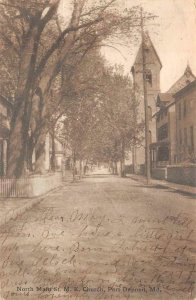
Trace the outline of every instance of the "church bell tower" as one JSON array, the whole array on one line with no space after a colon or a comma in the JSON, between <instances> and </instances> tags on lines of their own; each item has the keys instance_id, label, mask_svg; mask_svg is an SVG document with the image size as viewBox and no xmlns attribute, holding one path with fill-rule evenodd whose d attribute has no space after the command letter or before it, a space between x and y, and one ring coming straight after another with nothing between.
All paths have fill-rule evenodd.
<instances>
[{"instance_id":1,"label":"church bell tower","mask_svg":"<svg viewBox=\"0 0 196 300\"><path fill-rule=\"evenodd\" d=\"M160 92L160 73L162 66L162 64L148 33L145 33L145 47L146 69L147 93L149 112L149 126L151 141L149 142L156 142L156 124L155 119L152 119L152 117L156 111L156 101L157 97ZM142 44L141 44L137 53L135 61L131 69L133 80L134 88L138 90L141 95L141 100L139 106L139 114L137 117L138 121L145 119L144 107L143 92L143 65L142 48ZM145 164L145 153L144 142L142 146L136 149L137 165Z\"/></svg>"}]
</instances>

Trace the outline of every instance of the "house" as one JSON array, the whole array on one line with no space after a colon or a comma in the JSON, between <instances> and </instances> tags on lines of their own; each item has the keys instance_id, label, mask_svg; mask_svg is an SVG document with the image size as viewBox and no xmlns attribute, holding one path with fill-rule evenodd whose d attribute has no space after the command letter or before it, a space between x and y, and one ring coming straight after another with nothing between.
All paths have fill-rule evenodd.
<instances>
[{"instance_id":1,"label":"house","mask_svg":"<svg viewBox=\"0 0 196 300\"><path fill-rule=\"evenodd\" d=\"M2 96L0 96L0 177L5 176L6 176L7 162L7 148L9 136L11 116L13 107L13 104L14 103ZM61 141L55 137L54 141L55 147L55 166L57 170L60 170L61 168L62 159L64 154L64 147ZM51 145L51 135L47 133L45 144L45 157L44 162L45 170L47 171L51 170L51 156L52 152ZM35 153L33 153L33 166L35 162Z\"/></svg>"},{"instance_id":2,"label":"house","mask_svg":"<svg viewBox=\"0 0 196 300\"><path fill-rule=\"evenodd\" d=\"M150 132L149 133L151 138L151 142L156 142L156 121L151 117L157 112L156 102L157 96L160 92L160 72L162 68L162 64L155 48L148 34L146 34L145 39L145 48L146 66L147 96L148 100L149 116L149 128ZM131 69L132 74L133 78L133 82L135 89L139 89L143 96L143 65L142 48L141 44L134 63ZM132 163L135 164L138 170L139 166L145 163L145 144L144 140L142 146L137 148L133 150L135 153L135 162ZM138 122L145 119L144 107L144 103L142 99L139 106L139 111Z\"/></svg>"},{"instance_id":3,"label":"house","mask_svg":"<svg viewBox=\"0 0 196 300\"><path fill-rule=\"evenodd\" d=\"M57 137L55 136L54 140L52 137L52 135L49 135L49 155L50 159L49 168L51 168L51 161L53 153L55 156L54 160L55 170L60 170L62 169L62 165L65 153L63 142Z\"/></svg>"},{"instance_id":4,"label":"house","mask_svg":"<svg viewBox=\"0 0 196 300\"><path fill-rule=\"evenodd\" d=\"M173 96L169 93L160 93L157 98L157 107L159 107L159 111L152 117L156 119L156 142L151 143L150 147L151 157L151 168L163 167L174 162L175 152L175 146L176 148L175 141L176 128L175 113L175 105Z\"/></svg>"},{"instance_id":5,"label":"house","mask_svg":"<svg viewBox=\"0 0 196 300\"><path fill-rule=\"evenodd\" d=\"M181 118L179 121L179 116L181 117L182 112L181 111L183 108L186 112L186 107L185 105L189 106L189 101L185 102L184 100L179 98L182 94L184 90L190 89L189 86L191 87L194 86L195 78L189 65L188 65L185 70L184 74L174 83L166 93L159 93L157 97L156 105L159 110L152 116L156 121L156 142L151 143L150 147L151 155L151 167L154 168L164 167L168 165L174 164L188 157L184 154L189 150L183 145L182 147L182 135L183 133L186 141L186 136L188 135L187 128L189 128L189 132L194 129L193 123L192 119L190 122L190 115L181 121ZM190 96L193 102L194 95ZM183 124L185 120L187 124ZM181 145L180 150L179 149L179 145Z\"/></svg>"},{"instance_id":6,"label":"house","mask_svg":"<svg viewBox=\"0 0 196 300\"><path fill-rule=\"evenodd\" d=\"M4 176L6 175L7 161L7 144L9 136L10 124L11 115L12 109L12 102L2 96L0 96L0 176Z\"/></svg>"},{"instance_id":7,"label":"house","mask_svg":"<svg viewBox=\"0 0 196 300\"><path fill-rule=\"evenodd\" d=\"M175 93L174 97L175 101L176 121L176 162L181 163L187 161L196 162L196 80L195 80L184 87Z\"/></svg>"}]
</instances>

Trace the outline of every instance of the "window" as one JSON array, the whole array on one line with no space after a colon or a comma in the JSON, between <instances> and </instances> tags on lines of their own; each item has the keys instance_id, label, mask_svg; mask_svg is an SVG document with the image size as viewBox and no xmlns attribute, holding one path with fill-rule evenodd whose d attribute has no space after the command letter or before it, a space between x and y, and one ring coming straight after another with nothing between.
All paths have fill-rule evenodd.
<instances>
[{"instance_id":1,"label":"window","mask_svg":"<svg viewBox=\"0 0 196 300\"><path fill-rule=\"evenodd\" d=\"M184 102L184 114L183 112L184 116L185 117L186 117L187 111L187 103L185 99Z\"/></svg>"},{"instance_id":2,"label":"window","mask_svg":"<svg viewBox=\"0 0 196 300\"><path fill-rule=\"evenodd\" d=\"M190 128L190 141L191 151L194 151L194 130L192 125Z\"/></svg>"},{"instance_id":3,"label":"window","mask_svg":"<svg viewBox=\"0 0 196 300\"><path fill-rule=\"evenodd\" d=\"M169 150L167 146L161 146L163 147L159 147L158 150L158 161L169 161Z\"/></svg>"},{"instance_id":4,"label":"window","mask_svg":"<svg viewBox=\"0 0 196 300\"><path fill-rule=\"evenodd\" d=\"M165 124L159 128L158 131L158 140L160 140L164 139L168 137L168 124Z\"/></svg>"},{"instance_id":5,"label":"window","mask_svg":"<svg viewBox=\"0 0 196 300\"><path fill-rule=\"evenodd\" d=\"M181 103L179 103L179 120L181 120Z\"/></svg>"},{"instance_id":6,"label":"window","mask_svg":"<svg viewBox=\"0 0 196 300\"><path fill-rule=\"evenodd\" d=\"M184 128L184 143L186 147L187 145L187 128Z\"/></svg>"},{"instance_id":7,"label":"window","mask_svg":"<svg viewBox=\"0 0 196 300\"><path fill-rule=\"evenodd\" d=\"M152 121L152 109L149 105L148 107L148 115L149 121Z\"/></svg>"},{"instance_id":8,"label":"window","mask_svg":"<svg viewBox=\"0 0 196 300\"><path fill-rule=\"evenodd\" d=\"M194 100L192 98L189 102L189 111L190 113L193 108L194 106Z\"/></svg>"},{"instance_id":9,"label":"window","mask_svg":"<svg viewBox=\"0 0 196 300\"><path fill-rule=\"evenodd\" d=\"M179 131L179 142L181 146L182 144L182 133L180 129Z\"/></svg>"},{"instance_id":10,"label":"window","mask_svg":"<svg viewBox=\"0 0 196 300\"><path fill-rule=\"evenodd\" d=\"M150 69L147 69L146 72L146 80L152 87L152 73Z\"/></svg>"}]
</instances>

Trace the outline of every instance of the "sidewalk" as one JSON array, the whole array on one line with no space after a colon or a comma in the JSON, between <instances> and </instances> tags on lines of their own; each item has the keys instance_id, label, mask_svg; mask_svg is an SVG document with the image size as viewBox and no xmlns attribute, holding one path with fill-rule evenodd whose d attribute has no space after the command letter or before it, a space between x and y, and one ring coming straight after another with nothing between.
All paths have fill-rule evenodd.
<instances>
[{"instance_id":1,"label":"sidewalk","mask_svg":"<svg viewBox=\"0 0 196 300\"><path fill-rule=\"evenodd\" d=\"M0 196L0 226L5 224L11 220L15 219L18 216L22 214L27 210L32 208L34 205L38 204L42 201L50 194L59 189L62 185L71 183L72 177L69 172L65 177L63 182L61 186L60 186L54 190L54 189L47 193L43 195L33 198L1 198Z\"/></svg>"},{"instance_id":2,"label":"sidewalk","mask_svg":"<svg viewBox=\"0 0 196 300\"><path fill-rule=\"evenodd\" d=\"M160 180L154 179L152 177L151 181L151 185L157 185L166 186L164 187L169 188L180 192L187 193L191 194L196 195L196 188L191 186L178 184L170 182L164 180ZM146 184L146 178L144 176L132 174L126 174L126 177L128 177L136 181L143 182L141 183Z\"/></svg>"},{"instance_id":3,"label":"sidewalk","mask_svg":"<svg viewBox=\"0 0 196 300\"><path fill-rule=\"evenodd\" d=\"M30 209L36 204L37 204L43 200L46 196L46 195L35 198L0 198L0 226L5 224L9 221L14 219L18 216L25 212L26 210Z\"/></svg>"}]
</instances>

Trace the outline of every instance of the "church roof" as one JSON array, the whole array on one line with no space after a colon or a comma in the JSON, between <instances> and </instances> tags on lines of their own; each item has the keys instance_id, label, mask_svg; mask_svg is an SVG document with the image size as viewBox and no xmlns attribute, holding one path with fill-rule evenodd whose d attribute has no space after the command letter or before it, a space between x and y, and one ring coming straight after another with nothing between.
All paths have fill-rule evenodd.
<instances>
[{"instance_id":1,"label":"church roof","mask_svg":"<svg viewBox=\"0 0 196 300\"><path fill-rule=\"evenodd\" d=\"M178 92L178 91L182 89L190 83L196 79L196 78L192 72L191 68L190 68L189 64L188 64L185 70L183 75L172 85L168 91L168 93L170 93L174 94Z\"/></svg>"},{"instance_id":2,"label":"church roof","mask_svg":"<svg viewBox=\"0 0 196 300\"><path fill-rule=\"evenodd\" d=\"M162 68L162 64L160 59L156 50L148 33L147 31L145 34L144 43L145 41L145 49L147 50L151 50L155 56L160 65L161 69ZM133 67L136 64L141 64L142 50L142 42L137 53L135 61Z\"/></svg>"}]
</instances>

